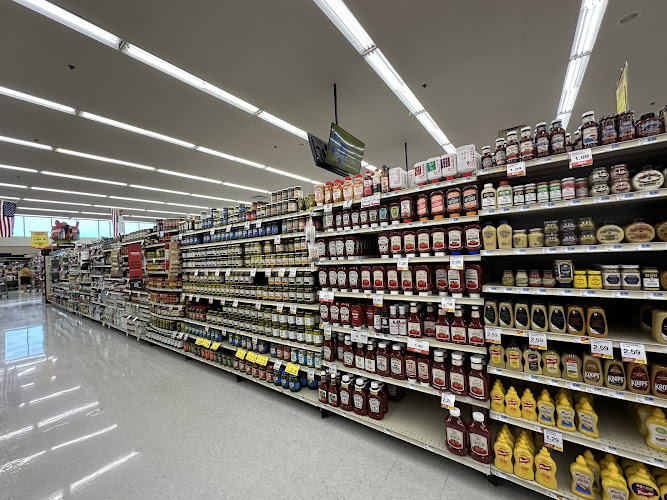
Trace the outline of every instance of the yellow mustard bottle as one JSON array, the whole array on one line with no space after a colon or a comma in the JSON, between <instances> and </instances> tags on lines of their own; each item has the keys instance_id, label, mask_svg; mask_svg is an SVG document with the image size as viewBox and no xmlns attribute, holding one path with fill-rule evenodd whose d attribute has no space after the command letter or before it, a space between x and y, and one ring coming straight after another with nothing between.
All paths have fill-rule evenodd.
<instances>
[{"instance_id":1,"label":"yellow mustard bottle","mask_svg":"<svg viewBox=\"0 0 667 500\"><path fill-rule=\"evenodd\" d=\"M521 417L525 419L533 421L537 421L537 413L536 409L537 403L530 389L526 388L521 398Z\"/></svg>"},{"instance_id":2,"label":"yellow mustard bottle","mask_svg":"<svg viewBox=\"0 0 667 500\"><path fill-rule=\"evenodd\" d=\"M645 423L647 429L646 444L651 448L663 452L667 452L667 420L662 410L656 407L651 414L646 418Z\"/></svg>"},{"instance_id":3,"label":"yellow mustard bottle","mask_svg":"<svg viewBox=\"0 0 667 500\"><path fill-rule=\"evenodd\" d=\"M629 492L626 481L620 473L618 469L614 464L609 464L612 466L602 472L606 472L601 482L603 494L603 499L608 500L629 500Z\"/></svg>"},{"instance_id":4,"label":"yellow mustard bottle","mask_svg":"<svg viewBox=\"0 0 667 500\"><path fill-rule=\"evenodd\" d=\"M494 463L495 467L504 472L512 474L514 471L512 460L513 454L513 446L505 436L498 438L494 444L494 450L495 456Z\"/></svg>"},{"instance_id":5,"label":"yellow mustard bottle","mask_svg":"<svg viewBox=\"0 0 667 500\"><path fill-rule=\"evenodd\" d=\"M594 475L594 479L593 492L602 492L600 478L601 471L599 463L595 459L591 451L589 450L585 450L584 455L584 459Z\"/></svg>"},{"instance_id":6,"label":"yellow mustard bottle","mask_svg":"<svg viewBox=\"0 0 667 500\"><path fill-rule=\"evenodd\" d=\"M664 480L666 481L664 481L659 484L658 485L660 497L661 500L666 500L667 498L667 479ZM662 479L666 476L661 476Z\"/></svg>"},{"instance_id":7,"label":"yellow mustard bottle","mask_svg":"<svg viewBox=\"0 0 667 500\"><path fill-rule=\"evenodd\" d=\"M616 456L611 454L612 453L605 453L604 457L599 462L602 469L603 470L607 468L609 464L613 464L618 467L618 464Z\"/></svg>"},{"instance_id":8,"label":"yellow mustard bottle","mask_svg":"<svg viewBox=\"0 0 667 500\"><path fill-rule=\"evenodd\" d=\"M556 425L555 414L555 406L553 401L551 397L546 389L544 389L541 394L537 402L538 416L538 422L542 425L548 426L552 427Z\"/></svg>"},{"instance_id":9,"label":"yellow mustard bottle","mask_svg":"<svg viewBox=\"0 0 667 500\"><path fill-rule=\"evenodd\" d=\"M557 420L556 426L563 431L571 432L575 432L575 412L571 405L570 401L564 396L559 399L560 400L556 406Z\"/></svg>"},{"instance_id":10,"label":"yellow mustard bottle","mask_svg":"<svg viewBox=\"0 0 667 500\"><path fill-rule=\"evenodd\" d=\"M597 414L588 401L584 401L578 411L577 409L578 424L577 428L582 434L596 439L599 438L598 423L598 416Z\"/></svg>"},{"instance_id":11,"label":"yellow mustard bottle","mask_svg":"<svg viewBox=\"0 0 667 500\"><path fill-rule=\"evenodd\" d=\"M557 490L557 482L556 475L557 469L556 462L552 459L548 450L543 446L535 458L535 479L537 483L551 490Z\"/></svg>"},{"instance_id":12,"label":"yellow mustard bottle","mask_svg":"<svg viewBox=\"0 0 667 500\"><path fill-rule=\"evenodd\" d=\"M627 481L630 492L630 500L660 500L660 494L657 485L646 468L638 468L630 472L627 476Z\"/></svg>"},{"instance_id":13,"label":"yellow mustard bottle","mask_svg":"<svg viewBox=\"0 0 667 500\"><path fill-rule=\"evenodd\" d=\"M516 418L521 418L520 399L514 387L510 386L505 397L505 405L506 403L505 413L509 416Z\"/></svg>"},{"instance_id":14,"label":"yellow mustard bottle","mask_svg":"<svg viewBox=\"0 0 667 500\"><path fill-rule=\"evenodd\" d=\"M596 497L593 492L594 477L593 473L588 466L583 456L579 455L576 459L576 461L570 465L570 471L572 478L570 487L573 494L581 498L592 500Z\"/></svg>"},{"instance_id":15,"label":"yellow mustard bottle","mask_svg":"<svg viewBox=\"0 0 667 500\"><path fill-rule=\"evenodd\" d=\"M491 402L491 410L501 413L505 413L505 396L506 392L499 379L496 380L490 392Z\"/></svg>"},{"instance_id":16,"label":"yellow mustard bottle","mask_svg":"<svg viewBox=\"0 0 667 500\"><path fill-rule=\"evenodd\" d=\"M517 371L523 371L522 361L523 357L522 353L518 346L510 344L506 349L505 352L507 360L506 369Z\"/></svg>"},{"instance_id":17,"label":"yellow mustard bottle","mask_svg":"<svg viewBox=\"0 0 667 500\"><path fill-rule=\"evenodd\" d=\"M514 474L523 479L531 481L534 480L534 470L533 466L534 460L533 453L528 444L523 442L516 445L514 449Z\"/></svg>"}]
</instances>

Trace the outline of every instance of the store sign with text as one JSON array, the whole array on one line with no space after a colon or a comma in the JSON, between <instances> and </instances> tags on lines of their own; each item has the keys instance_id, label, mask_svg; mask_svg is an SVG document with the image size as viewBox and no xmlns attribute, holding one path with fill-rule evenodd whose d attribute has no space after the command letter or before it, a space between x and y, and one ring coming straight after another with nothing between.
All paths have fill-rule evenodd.
<instances>
[{"instance_id":1,"label":"store sign with text","mask_svg":"<svg viewBox=\"0 0 667 500\"><path fill-rule=\"evenodd\" d=\"M128 259L129 275L130 279L143 277L143 271L142 252L141 243L133 243L128 246Z\"/></svg>"}]
</instances>

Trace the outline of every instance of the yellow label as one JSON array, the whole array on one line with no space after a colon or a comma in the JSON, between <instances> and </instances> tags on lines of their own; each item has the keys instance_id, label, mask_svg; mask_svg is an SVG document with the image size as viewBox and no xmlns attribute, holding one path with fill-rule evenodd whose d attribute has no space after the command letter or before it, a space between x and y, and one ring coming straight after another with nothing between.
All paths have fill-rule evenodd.
<instances>
[{"instance_id":1,"label":"yellow label","mask_svg":"<svg viewBox=\"0 0 667 500\"><path fill-rule=\"evenodd\" d=\"M221 343L217 342L213 342L210 347L212 350L216 350L220 347Z\"/></svg>"},{"instance_id":2,"label":"yellow label","mask_svg":"<svg viewBox=\"0 0 667 500\"><path fill-rule=\"evenodd\" d=\"M291 363L287 363L285 370L288 374L296 376L297 375L298 375L299 370L299 366Z\"/></svg>"},{"instance_id":3,"label":"yellow label","mask_svg":"<svg viewBox=\"0 0 667 500\"><path fill-rule=\"evenodd\" d=\"M257 355L256 358L256 363L257 363L262 366L266 366L269 358L261 355Z\"/></svg>"},{"instance_id":4,"label":"yellow label","mask_svg":"<svg viewBox=\"0 0 667 500\"><path fill-rule=\"evenodd\" d=\"M617 113L621 113L627 111L628 107L627 103L628 87L628 68L627 61L622 69L621 73L617 82L616 91Z\"/></svg>"},{"instance_id":5,"label":"yellow label","mask_svg":"<svg viewBox=\"0 0 667 500\"><path fill-rule=\"evenodd\" d=\"M235 356L240 359L242 360L244 359L246 355L246 351L242 349L237 349Z\"/></svg>"},{"instance_id":6,"label":"yellow label","mask_svg":"<svg viewBox=\"0 0 667 500\"><path fill-rule=\"evenodd\" d=\"M37 232L31 231L31 239L30 243L32 248L44 248L49 247L49 237L47 232Z\"/></svg>"},{"instance_id":7,"label":"yellow label","mask_svg":"<svg viewBox=\"0 0 667 500\"><path fill-rule=\"evenodd\" d=\"M248 361L253 362L255 362L257 358L257 354L253 352L248 352L246 355L245 359Z\"/></svg>"},{"instance_id":8,"label":"yellow label","mask_svg":"<svg viewBox=\"0 0 667 500\"><path fill-rule=\"evenodd\" d=\"M202 340L204 339L198 338L197 338L195 342L196 345L202 345Z\"/></svg>"},{"instance_id":9,"label":"yellow label","mask_svg":"<svg viewBox=\"0 0 667 500\"><path fill-rule=\"evenodd\" d=\"M207 348L209 348L211 344L211 341L206 339L202 339L201 345Z\"/></svg>"}]
</instances>

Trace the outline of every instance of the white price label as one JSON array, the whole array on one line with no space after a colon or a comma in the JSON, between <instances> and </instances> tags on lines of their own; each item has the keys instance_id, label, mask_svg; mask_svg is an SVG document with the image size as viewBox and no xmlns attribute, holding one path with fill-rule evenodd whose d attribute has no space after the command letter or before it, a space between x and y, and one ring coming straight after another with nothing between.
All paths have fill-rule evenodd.
<instances>
[{"instance_id":1,"label":"white price label","mask_svg":"<svg viewBox=\"0 0 667 500\"><path fill-rule=\"evenodd\" d=\"M279 370L282 365L282 361L280 360L278 360L274 362L274 367L273 365L274 370Z\"/></svg>"},{"instance_id":2,"label":"white price label","mask_svg":"<svg viewBox=\"0 0 667 500\"><path fill-rule=\"evenodd\" d=\"M279 312L283 312L284 304L283 302L280 302L276 304L276 310Z\"/></svg>"},{"instance_id":3,"label":"white price label","mask_svg":"<svg viewBox=\"0 0 667 500\"><path fill-rule=\"evenodd\" d=\"M382 307L383 305L383 294L372 294L372 296L373 306Z\"/></svg>"},{"instance_id":4,"label":"white price label","mask_svg":"<svg viewBox=\"0 0 667 500\"><path fill-rule=\"evenodd\" d=\"M612 297L617 298L629 298L629 292L627 291L622 291L612 291Z\"/></svg>"},{"instance_id":5,"label":"white price label","mask_svg":"<svg viewBox=\"0 0 667 500\"><path fill-rule=\"evenodd\" d=\"M407 344L407 350L424 354L429 355L429 342L426 340L420 340L413 338L409 338Z\"/></svg>"},{"instance_id":6,"label":"white price label","mask_svg":"<svg viewBox=\"0 0 667 500\"><path fill-rule=\"evenodd\" d=\"M595 338L590 338L591 354L592 356L607 359L613 359L613 349L612 342L608 340L604 340Z\"/></svg>"},{"instance_id":7,"label":"white price label","mask_svg":"<svg viewBox=\"0 0 667 500\"><path fill-rule=\"evenodd\" d=\"M252 335L252 342L253 344L257 344L258 342L258 336L259 335L256 334Z\"/></svg>"},{"instance_id":8,"label":"white price label","mask_svg":"<svg viewBox=\"0 0 667 500\"><path fill-rule=\"evenodd\" d=\"M532 348L536 348L540 350L547 350L547 340L546 333L536 332L529 332L529 346Z\"/></svg>"},{"instance_id":9,"label":"white price label","mask_svg":"<svg viewBox=\"0 0 667 500\"><path fill-rule=\"evenodd\" d=\"M215 229L210 229L209 233L212 237L215 233Z\"/></svg>"},{"instance_id":10,"label":"white price label","mask_svg":"<svg viewBox=\"0 0 667 500\"><path fill-rule=\"evenodd\" d=\"M544 440L544 445L548 448L554 449L558 451L563 451L563 435L559 432L545 427L543 436Z\"/></svg>"},{"instance_id":11,"label":"white price label","mask_svg":"<svg viewBox=\"0 0 667 500\"><path fill-rule=\"evenodd\" d=\"M198 276L199 272L199 270L195 270L194 273L195 276Z\"/></svg>"},{"instance_id":12,"label":"white price label","mask_svg":"<svg viewBox=\"0 0 667 500\"><path fill-rule=\"evenodd\" d=\"M328 363L329 372L334 375L337 373L338 369L337 365L336 364Z\"/></svg>"},{"instance_id":13,"label":"white price label","mask_svg":"<svg viewBox=\"0 0 667 500\"><path fill-rule=\"evenodd\" d=\"M262 224L262 221L260 220L256 220L255 223L255 227L257 228L261 228Z\"/></svg>"},{"instance_id":14,"label":"white price label","mask_svg":"<svg viewBox=\"0 0 667 500\"><path fill-rule=\"evenodd\" d=\"M593 156L591 148L584 149L570 152L570 168L579 168L589 166L593 164Z\"/></svg>"},{"instance_id":15,"label":"white price label","mask_svg":"<svg viewBox=\"0 0 667 500\"><path fill-rule=\"evenodd\" d=\"M497 327L485 327L485 338L487 343L501 344L502 333L502 329Z\"/></svg>"},{"instance_id":16,"label":"white price label","mask_svg":"<svg viewBox=\"0 0 667 500\"><path fill-rule=\"evenodd\" d=\"M297 272L297 268L295 267L291 267L289 270L289 277L296 277Z\"/></svg>"},{"instance_id":17,"label":"white price label","mask_svg":"<svg viewBox=\"0 0 667 500\"><path fill-rule=\"evenodd\" d=\"M352 207L353 200L345 200L343 203L343 207L344 209L348 209Z\"/></svg>"},{"instance_id":18,"label":"white price label","mask_svg":"<svg viewBox=\"0 0 667 500\"><path fill-rule=\"evenodd\" d=\"M332 327L330 326L324 326L323 331L324 335L330 337L331 337L332 331Z\"/></svg>"},{"instance_id":19,"label":"white price label","mask_svg":"<svg viewBox=\"0 0 667 500\"><path fill-rule=\"evenodd\" d=\"M441 309L443 309L447 311L448 312L455 312L455 298L451 297L441 297Z\"/></svg>"},{"instance_id":20,"label":"white price label","mask_svg":"<svg viewBox=\"0 0 667 500\"><path fill-rule=\"evenodd\" d=\"M585 384L585 391L588 393L600 395L602 394L602 388L600 387L594 386L587 384Z\"/></svg>"},{"instance_id":21,"label":"white price label","mask_svg":"<svg viewBox=\"0 0 667 500\"><path fill-rule=\"evenodd\" d=\"M649 243L644 243L640 244L637 244L633 245L633 250L650 250L652 249L652 245Z\"/></svg>"},{"instance_id":22,"label":"white price label","mask_svg":"<svg viewBox=\"0 0 667 500\"><path fill-rule=\"evenodd\" d=\"M265 269L264 271L265 277L271 277L272 270L270 269Z\"/></svg>"},{"instance_id":23,"label":"white price label","mask_svg":"<svg viewBox=\"0 0 667 500\"><path fill-rule=\"evenodd\" d=\"M380 204L380 195L379 193L371 196L363 197L361 200L361 207L363 208L367 208L372 206L376 206Z\"/></svg>"},{"instance_id":24,"label":"white price label","mask_svg":"<svg viewBox=\"0 0 667 500\"><path fill-rule=\"evenodd\" d=\"M517 177L526 175L526 167L525 162L518 162L518 163L507 165L507 177Z\"/></svg>"},{"instance_id":25,"label":"white price label","mask_svg":"<svg viewBox=\"0 0 667 500\"><path fill-rule=\"evenodd\" d=\"M274 244L280 244L281 240L281 235L275 235L274 238Z\"/></svg>"},{"instance_id":26,"label":"white price label","mask_svg":"<svg viewBox=\"0 0 667 500\"><path fill-rule=\"evenodd\" d=\"M239 302L237 298L235 298L232 303L233 307L237 307Z\"/></svg>"},{"instance_id":27,"label":"white price label","mask_svg":"<svg viewBox=\"0 0 667 500\"><path fill-rule=\"evenodd\" d=\"M249 221L245 221L244 224L244 228L245 230L249 230L250 228L250 223Z\"/></svg>"},{"instance_id":28,"label":"white price label","mask_svg":"<svg viewBox=\"0 0 667 500\"><path fill-rule=\"evenodd\" d=\"M291 306L290 304L290 313L292 314L296 314L298 306L296 304L292 304Z\"/></svg>"},{"instance_id":29,"label":"white price label","mask_svg":"<svg viewBox=\"0 0 667 500\"><path fill-rule=\"evenodd\" d=\"M463 270L464 268L464 259L462 255L456 256L452 255L451 257L450 255L450 268L457 270Z\"/></svg>"},{"instance_id":30,"label":"white price label","mask_svg":"<svg viewBox=\"0 0 667 500\"><path fill-rule=\"evenodd\" d=\"M320 291L319 294L319 300L322 302L329 302L329 303L333 302L334 298L334 292Z\"/></svg>"},{"instance_id":31,"label":"white price label","mask_svg":"<svg viewBox=\"0 0 667 500\"><path fill-rule=\"evenodd\" d=\"M315 369L313 368L309 368L307 371L307 377L309 381L313 381L315 378Z\"/></svg>"},{"instance_id":32,"label":"white price label","mask_svg":"<svg viewBox=\"0 0 667 500\"><path fill-rule=\"evenodd\" d=\"M641 194L641 198L646 198L655 197L659 195L659 191L657 190L649 190L647 191L642 191Z\"/></svg>"},{"instance_id":33,"label":"white price label","mask_svg":"<svg viewBox=\"0 0 667 500\"><path fill-rule=\"evenodd\" d=\"M225 228L225 232L229 233L230 231L231 233L232 228L232 227L233 226L229 225Z\"/></svg>"},{"instance_id":34,"label":"white price label","mask_svg":"<svg viewBox=\"0 0 667 500\"><path fill-rule=\"evenodd\" d=\"M256 275L257 270L256 268L252 268L249 273L250 277L255 277Z\"/></svg>"},{"instance_id":35,"label":"white price label","mask_svg":"<svg viewBox=\"0 0 667 500\"><path fill-rule=\"evenodd\" d=\"M646 364L647 360L644 345L642 344L631 343L621 342L620 345L621 351L622 361L627 362L633 362L637 363Z\"/></svg>"},{"instance_id":36,"label":"white price label","mask_svg":"<svg viewBox=\"0 0 667 500\"><path fill-rule=\"evenodd\" d=\"M357 342L358 343L362 343L366 344L368 340L368 336L366 332L363 332L358 330L354 330L351 335L351 339L353 343Z\"/></svg>"},{"instance_id":37,"label":"white price label","mask_svg":"<svg viewBox=\"0 0 667 500\"><path fill-rule=\"evenodd\" d=\"M215 276L218 277L220 276L220 271L221 271L220 269L216 269L214 273Z\"/></svg>"},{"instance_id":38,"label":"white price label","mask_svg":"<svg viewBox=\"0 0 667 500\"><path fill-rule=\"evenodd\" d=\"M229 268L228 267L225 271L225 276L228 277L231 275L231 269Z\"/></svg>"},{"instance_id":39,"label":"white price label","mask_svg":"<svg viewBox=\"0 0 667 500\"><path fill-rule=\"evenodd\" d=\"M397 270L399 271L408 270L408 257L404 257L406 258L400 258L396 259Z\"/></svg>"},{"instance_id":40,"label":"white price label","mask_svg":"<svg viewBox=\"0 0 667 500\"><path fill-rule=\"evenodd\" d=\"M213 304L214 300L213 297L210 297L209 300L209 304Z\"/></svg>"},{"instance_id":41,"label":"white price label","mask_svg":"<svg viewBox=\"0 0 667 500\"><path fill-rule=\"evenodd\" d=\"M442 393L441 398L441 406L442 408L453 409L455 406L455 395L449 392L446 391Z\"/></svg>"},{"instance_id":42,"label":"white price label","mask_svg":"<svg viewBox=\"0 0 667 500\"><path fill-rule=\"evenodd\" d=\"M285 276L286 268L279 268L278 273L278 277L283 277Z\"/></svg>"},{"instance_id":43,"label":"white price label","mask_svg":"<svg viewBox=\"0 0 667 500\"><path fill-rule=\"evenodd\" d=\"M503 370L498 368L492 367L488 367L487 369L488 373L496 375L501 375L503 374Z\"/></svg>"},{"instance_id":44,"label":"white price label","mask_svg":"<svg viewBox=\"0 0 667 500\"><path fill-rule=\"evenodd\" d=\"M324 213L331 213L333 208L332 204L330 203L325 205L324 206Z\"/></svg>"},{"instance_id":45,"label":"white price label","mask_svg":"<svg viewBox=\"0 0 667 500\"><path fill-rule=\"evenodd\" d=\"M579 391L581 390L581 384L579 383L567 381L566 384L566 388L569 389Z\"/></svg>"},{"instance_id":46,"label":"white price label","mask_svg":"<svg viewBox=\"0 0 667 500\"><path fill-rule=\"evenodd\" d=\"M257 301L255 304L255 309L257 310L261 310L262 304L262 302L261 301Z\"/></svg>"}]
</instances>

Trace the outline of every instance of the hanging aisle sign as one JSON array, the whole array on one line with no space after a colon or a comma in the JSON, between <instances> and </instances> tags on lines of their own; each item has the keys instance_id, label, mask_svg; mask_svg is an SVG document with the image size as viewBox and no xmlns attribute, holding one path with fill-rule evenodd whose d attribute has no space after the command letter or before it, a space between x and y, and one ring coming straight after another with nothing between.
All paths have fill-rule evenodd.
<instances>
[{"instance_id":1,"label":"hanging aisle sign","mask_svg":"<svg viewBox=\"0 0 667 500\"><path fill-rule=\"evenodd\" d=\"M616 93L617 113L621 113L628 110L628 64L626 61L623 67L622 67L620 75L616 85Z\"/></svg>"}]
</instances>

